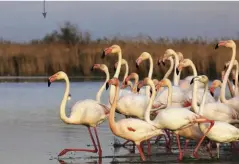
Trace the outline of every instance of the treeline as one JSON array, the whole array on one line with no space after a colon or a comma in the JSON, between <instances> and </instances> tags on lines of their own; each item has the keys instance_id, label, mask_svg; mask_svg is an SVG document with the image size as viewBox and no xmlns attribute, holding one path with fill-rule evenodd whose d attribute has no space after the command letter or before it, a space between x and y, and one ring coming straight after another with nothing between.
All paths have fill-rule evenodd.
<instances>
[{"instance_id":1,"label":"treeline","mask_svg":"<svg viewBox=\"0 0 239 164\"><path fill-rule=\"evenodd\" d=\"M225 62L230 60L231 56L231 50L224 48L217 50L214 49L217 40L209 42L199 37L195 39L186 38L179 40L172 40L165 38L153 39L147 36L141 35L129 38L117 36L110 38L101 38L93 40L89 32L82 32L76 25L66 22L63 26L42 38L38 40L33 40L28 43L15 43L8 41L0 41L0 76L48 76L60 70L64 71L70 76L102 76L103 74L99 72L91 72L90 69L94 63L105 63L109 68L111 76L114 72L114 64L118 59L115 57L106 57L105 59L101 59L101 54L103 49L114 44L120 45L122 49L123 57L128 61L130 72L139 72L141 78L147 76L149 66L148 62L143 62L138 71L135 66L135 61L142 52L146 51L150 53L154 61L154 77L161 78L164 74L168 67L168 65L159 67L157 64L157 59L163 55L166 49L170 48L182 52L185 58L190 58L195 64L199 74L206 74L212 79L219 78ZM182 74L183 77L187 75L191 74L191 70L187 69ZM121 75L125 72L123 67ZM238 46L239 41L236 42Z\"/></svg>"}]
</instances>

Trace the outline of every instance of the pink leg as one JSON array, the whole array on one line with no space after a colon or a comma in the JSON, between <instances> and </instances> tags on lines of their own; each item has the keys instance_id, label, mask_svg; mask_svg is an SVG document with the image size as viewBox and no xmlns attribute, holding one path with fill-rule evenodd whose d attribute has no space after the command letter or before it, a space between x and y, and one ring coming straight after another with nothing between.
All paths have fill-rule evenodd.
<instances>
[{"instance_id":1,"label":"pink leg","mask_svg":"<svg viewBox=\"0 0 239 164\"><path fill-rule=\"evenodd\" d=\"M194 157L197 158L198 158L198 156L197 152L201 144L208 133L213 126L214 125L214 121L209 120L204 118L199 118L201 119L196 119L196 122L201 123L210 122L210 126L206 132L200 140L193 153Z\"/></svg>"},{"instance_id":2,"label":"pink leg","mask_svg":"<svg viewBox=\"0 0 239 164\"><path fill-rule=\"evenodd\" d=\"M71 149L65 149L61 151L58 155L59 156L61 156L65 154L70 151L82 151L96 153L98 150L96 146L96 144L93 137L90 127L88 127L88 130L93 144L95 149L94 150L84 149L75 149L69 148Z\"/></svg>"},{"instance_id":3,"label":"pink leg","mask_svg":"<svg viewBox=\"0 0 239 164\"><path fill-rule=\"evenodd\" d=\"M94 127L94 130L97 141L97 144L99 149L98 154L101 159L102 156L102 151L101 146L97 132L96 127Z\"/></svg>"},{"instance_id":4,"label":"pink leg","mask_svg":"<svg viewBox=\"0 0 239 164\"><path fill-rule=\"evenodd\" d=\"M151 147L150 140L147 140L148 151L148 155L151 155Z\"/></svg>"},{"instance_id":5,"label":"pink leg","mask_svg":"<svg viewBox=\"0 0 239 164\"><path fill-rule=\"evenodd\" d=\"M179 135L177 133L176 135L177 141L179 153L179 159L177 160L181 161L183 157L183 154L181 148Z\"/></svg>"},{"instance_id":6,"label":"pink leg","mask_svg":"<svg viewBox=\"0 0 239 164\"><path fill-rule=\"evenodd\" d=\"M187 139L186 138L184 148L183 152L185 153L187 148L188 142L191 140Z\"/></svg>"},{"instance_id":7,"label":"pink leg","mask_svg":"<svg viewBox=\"0 0 239 164\"><path fill-rule=\"evenodd\" d=\"M125 146L128 142L129 144L130 140L125 141L122 145L123 146Z\"/></svg>"},{"instance_id":8,"label":"pink leg","mask_svg":"<svg viewBox=\"0 0 239 164\"><path fill-rule=\"evenodd\" d=\"M141 145L140 143L140 145L136 145L140 154L141 160L145 161L146 159L142 150Z\"/></svg>"}]
</instances>

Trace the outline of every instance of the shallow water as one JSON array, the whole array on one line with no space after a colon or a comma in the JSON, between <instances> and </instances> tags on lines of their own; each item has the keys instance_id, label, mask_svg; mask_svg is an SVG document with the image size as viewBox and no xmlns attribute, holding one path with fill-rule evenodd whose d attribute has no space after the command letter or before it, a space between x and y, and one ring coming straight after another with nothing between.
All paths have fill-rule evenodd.
<instances>
[{"instance_id":1,"label":"shallow water","mask_svg":"<svg viewBox=\"0 0 239 164\"><path fill-rule=\"evenodd\" d=\"M63 83L53 83L49 89L46 82L33 83L12 83L0 83L1 96L0 101L1 106L0 125L0 139L1 143L0 149L1 163L11 163L26 164L30 163L39 164L55 164L60 162L57 159L57 154L64 148L93 148L89 139L89 135L86 127L79 125L68 125L62 122L59 117L59 107L63 95L65 84ZM125 163L136 163L140 162L137 150L135 154L124 148L115 149L112 145L114 142L114 137L108 127L108 121L106 121L98 127L98 131L102 147L104 157L101 162L104 163L108 163L112 162L116 163L120 162ZM78 100L89 98L91 99L95 99L95 94L102 82L75 82L71 84L71 92L72 98L69 102L68 107L69 108ZM82 153L69 153L62 158L66 163L98 163L97 154L81 152ZM165 153L164 147L153 147L153 156L149 159L150 163L173 163L177 162L177 152L170 154ZM227 155L222 156L221 160L212 162L219 164L228 164L232 162ZM187 163L212 163L210 160L193 162L189 160ZM102 100L105 104L106 103L108 92L104 92ZM117 138L121 142L125 141ZM117 118L122 117L118 115Z\"/></svg>"}]
</instances>

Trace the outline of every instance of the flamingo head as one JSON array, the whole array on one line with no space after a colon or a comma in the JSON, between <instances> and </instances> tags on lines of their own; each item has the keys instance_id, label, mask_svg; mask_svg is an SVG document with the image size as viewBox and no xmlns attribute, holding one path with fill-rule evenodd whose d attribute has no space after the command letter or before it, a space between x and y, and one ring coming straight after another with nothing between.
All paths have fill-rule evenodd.
<instances>
[{"instance_id":1,"label":"flamingo head","mask_svg":"<svg viewBox=\"0 0 239 164\"><path fill-rule=\"evenodd\" d=\"M228 48L232 48L237 46L236 45L234 41L232 40L227 40L223 41L220 41L216 44L215 49L218 49L220 47L218 46L223 46Z\"/></svg>"},{"instance_id":2,"label":"flamingo head","mask_svg":"<svg viewBox=\"0 0 239 164\"><path fill-rule=\"evenodd\" d=\"M60 71L54 74L48 78L48 87L50 87L51 83L54 81L63 79L68 76L66 74L66 73L62 71Z\"/></svg>"},{"instance_id":3,"label":"flamingo head","mask_svg":"<svg viewBox=\"0 0 239 164\"><path fill-rule=\"evenodd\" d=\"M190 82L190 86L194 81L198 81L205 84L206 83L208 83L208 77L205 75L199 75L201 76L197 76L193 77L191 81Z\"/></svg>"},{"instance_id":4,"label":"flamingo head","mask_svg":"<svg viewBox=\"0 0 239 164\"><path fill-rule=\"evenodd\" d=\"M120 82L119 84L119 79L114 77L114 78L111 79L107 81L106 86L106 91L108 89L110 85L119 86Z\"/></svg>"},{"instance_id":5,"label":"flamingo head","mask_svg":"<svg viewBox=\"0 0 239 164\"><path fill-rule=\"evenodd\" d=\"M221 87L221 83L222 84L220 80L214 80L211 85L209 89L211 95L214 96L214 92L217 87Z\"/></svg>"},{"instance_id":6,"label":"flamingo head","mask_svg":"<svg viewBox=\"0 0 239 164\"><path fill-rule=\"evenodd\" d=\"M137 92L139 92L142 87L148 85L150 85L154 87L154 83L153 82L150 78L146 77L146 78L143 79L145 80L140 81L137 86ZM152 90L150 91L151 93L152 95Z\"/></svg>"},{"instance_id":7,"label":"flamingo head","mask_svg":"<svg viewBox=\"0 0 239 164\"><path fill-rule=\"evenodd\" d=\"M108 71L108 67L104 64L94 64L91 69L92 71L96 69L97 69L104 71Z\"/></svg>"},{"instance_id":8,"label":"flamingo head","mask_svg":"<svg viewBox=\"0 0 239 164\"><path fill-rule=\"evenodd\" d=\"M159 82L159 80L155 79L153 79L154 86L156 86Z\"/></svg>"},{"instance_id":9,"label":"flamingo head","mask_svg":"<svg viewBox=\"0 0 239 164\"><path fill-rule=\"evenodd\" d=\"M137 58L136 63L136 68L139 68L139 66L142 61L147 59L150 58L150 54L148 52L144 52Z\"/></svg>"},{"instance_id":10,"label":"flamingo head","mask_svg":"<svg viewBox=\"0 0 239 164\"><path fill-rule=\"evenodd\" d=\"M179 58L179 61L180 63L183 59L184 61L184 57L182 53L181 52L177 52L177 54Z\"/></svg>"},{"instance_id":11,"label":"flamingo head","mask_svg":"<svg viewBox=\"0 0 239 164\"><path fill-rule=\"evenodd\" d=\"M130 79L131 80L133 78L138 81L139 77L137 73L134 72L132 73L126 77L123 83L126 85Z\"/></svg>"},{"instance_id":12,"label":"flamingo head","mask_svg":"<svg viewBox=\"0 0 239 164\"><path fill-rule=\"evenodd\" d=\"M191 65L192 63L193 62L189 59L185 59L181 60L177 68L176 67L176 72L178 76L179 72L181 72L184 67L187 67Z\"/></svg>"},{"instance_id":13,"label":"flamingo head","mask_svg":"<svg viewBox=\"0 0 239 164\"><path fill-rule=\"evenodd\" d=\"M172 49L167 49L164 54L164 59L170 58L169 57L174 55L175 54L177 53ZM163 61L164 61L164 60L163 59Z\"/></svg>"},{"instance_id":14,"label":"flamingo head","mask_svg":"<svg viewBox=\"0 0 239 164\"><path fill-rule=\"evenodd\" d=\"M160 66L162 62L163 65L165 65L165 62L164 64L162 60L164 59L162 57L158 59L157 65Z\"/></svg>"},{"instance_id":15,"label":"flamingo head","mask_svg":"<svg viewBox=\"0 0 239 164\"><path fill-rule=\"evenodd\" d=\"M104 49L101 57L103 59L106 55L111 54L116 54L122 51L121 50L121 49L119 45L111 45L113 46Z\"/></svg>"},{"instance_id":16,"label":"flamingo head","mask_svg":"<svg viewBox=\"0 0 239 164\"><path fill-rule=\"evenodd\" d=\"M170 86L171 82L169 79L165 78L166 79L162 79L161 82L160 80L156 86L156 91L159 91L161 88L162 87Z\"/></svg>"}]
</instances>

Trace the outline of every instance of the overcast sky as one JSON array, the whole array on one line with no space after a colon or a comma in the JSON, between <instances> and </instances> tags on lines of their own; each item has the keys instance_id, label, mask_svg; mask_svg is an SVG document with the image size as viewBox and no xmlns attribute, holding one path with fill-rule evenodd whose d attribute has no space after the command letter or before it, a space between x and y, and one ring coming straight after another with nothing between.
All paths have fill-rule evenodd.
<instances>
[{"instance_id":1,"label":"overcast sky","mask_svg":"<svg viewBox=\"0 0 239 164\"><path fill-rule=\"evenodd\" d=\"M43 1L38 2L0 2L0 36L6 39L17 41L25 41L38 38L42 38L45 34L57 29L64 21L70 21L78 25L81 29L90 31L94 38L105 36L113 36L114 34L129 35L134 36L141 32L149 35L153 37L165 36L172 37L192 37L199 36L211 38L220 37L237 37L239 30L239 2L50 2L46 1L47 16L45 20L42 15L43 5Z\"/></svg>"}]
</instances>

